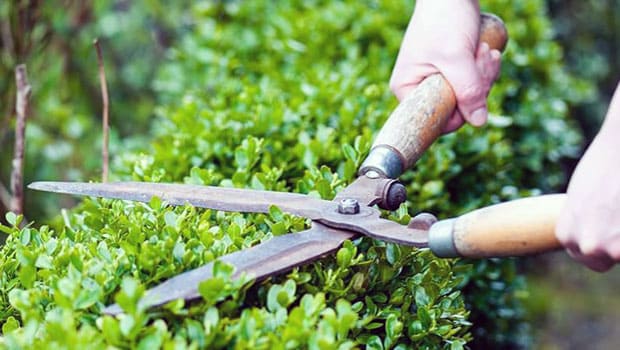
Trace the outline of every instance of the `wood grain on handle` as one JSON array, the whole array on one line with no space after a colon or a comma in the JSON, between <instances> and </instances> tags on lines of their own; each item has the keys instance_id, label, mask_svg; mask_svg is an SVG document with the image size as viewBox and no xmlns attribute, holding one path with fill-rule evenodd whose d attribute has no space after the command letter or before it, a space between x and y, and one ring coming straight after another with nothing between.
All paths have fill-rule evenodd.
<instances>
[{"instance_id":1,"label":"wood grain on handle","mask_svg":"<svg viewBox=\"0 0 620 350\"><path fill-rule=\"evenodd\" d=\"M456 104L454 93L450 85L441 74L435 74L428 77L406 96L392 113L375 140L372 148L383 147L390 148L398 154L402 163L402 172L416 162L424 152L441 134L447 121L453 114ZM487 42L492 49L504 50L507 40L507 33L502 20L493 15L483 14L481 18L481 32L480 41Z\"/></svg>"},{"instance_id":2,"label":"wood grain on handle","mask_svg":"<svg viewBox=\"0 0 620 350\"><path fill-rule=\"evenodd\" d=\"M540 253L562 248L555 235L555 227L560 212L566 200L566 194L555 194L519 199L475 210L450 221L447 230L439 225L437 231L432 227L429 233L429 245L435 252L433 248L446 242L436 242L450 236L456 254L437 254L444 257L457 256L474 258L491 257L520 256Z\"/></svg>"}]
</instances>

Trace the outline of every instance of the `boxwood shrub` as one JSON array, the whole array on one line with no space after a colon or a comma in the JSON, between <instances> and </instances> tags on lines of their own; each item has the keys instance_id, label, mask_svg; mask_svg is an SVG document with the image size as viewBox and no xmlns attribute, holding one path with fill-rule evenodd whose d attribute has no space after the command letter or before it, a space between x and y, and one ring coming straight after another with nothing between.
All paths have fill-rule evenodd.
<instances>
[{"instance_id":1,"label":"boxwood shrub","mask_svg":"<svg viewBox=\"0 0 620 350\"><path fill-rule=\"evenodd\" d=\"M189 305L179 300L156 310L146 310L136 303L145 290L172 276L282 234L307 228L309 221L273 210L268 214L227 213L188 207L170 207L157 198L146 204L102 199L85 199L77 208L62 212L50 225L19 228L21 217L7 214L9 225L0 227L9 237L0 252L0 320L3 334L0 343L5 348L106 348L399 349L527 346L529 340L518 300L527 293L512 260L461 261L435 258L428 250L405 247L365 238L346 243L336 254L260 283L230 280L231 266L216 263L215 278L200 284L201 301ZM401 1L264 1L201 1L191 5L191 29L181 37L160 68L154 86L160 99L149 142L142 151L116 155L114 166L116 179L198 184L297 192L329 199L354 179L356 170L369 148L373 137L396 104L386 85L413 4ZM568 107L590 96L589 86L568 76L562 68L562 51L554 42L541 0L516 1L483 1L484 8L500 14L506 20L511 37L503 63L502 76L490 97L490 124L480 130L469 127L441 138L402 179L410 191L407 203L385 216L405 224L416 212L429 211L445 218L483 205L556 188L564 181L558 160L577 154L580 137L567 118ZM126 312L118 317L102 316L102 307L116 301Z\"/></svg>"}]
</instances>

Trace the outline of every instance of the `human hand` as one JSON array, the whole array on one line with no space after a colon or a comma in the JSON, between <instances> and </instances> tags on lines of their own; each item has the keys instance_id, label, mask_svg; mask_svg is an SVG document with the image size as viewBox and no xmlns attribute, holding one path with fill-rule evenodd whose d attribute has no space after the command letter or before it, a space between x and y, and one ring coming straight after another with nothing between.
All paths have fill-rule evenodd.
<instances>
[{"instance_id":1,"label":"human hand","mask_svg":"<svg viewBox=\"0 0 620 350\"><path fill-rule=\"evenodd\" d=\"M390 80L390 88L400 101L430 74L441 73L446 78L455 93L457 108L446 124L443 132L449 132L457 129L466 121L475 126L482 126L487 120L486 96L499 73L501 53L497 50L491 50L486 43L478 44L479 37L480 15L478 1L474 0L446 1L426 0L418 0L412 17L404 37Z\"/></svg>"},{"instance_id":2,"label":"human hand","mask_svg":"<svg viewBox=\"0 0 620 350\"><path fill-rule=\"evenodd\" d=\"M580 161L571 178L567 192L568 196L567 202L560 215L556 228L556 236L573 258L594 270L600 272L608 270L620 261L620 122L620 84L612 100L603 126Z\"/></svg>"}]
</instances>

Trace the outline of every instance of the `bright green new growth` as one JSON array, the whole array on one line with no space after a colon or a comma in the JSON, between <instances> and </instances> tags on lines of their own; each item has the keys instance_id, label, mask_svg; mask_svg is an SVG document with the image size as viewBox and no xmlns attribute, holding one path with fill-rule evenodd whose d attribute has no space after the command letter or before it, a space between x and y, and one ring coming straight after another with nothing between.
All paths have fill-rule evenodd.
<instances>
[{"instance_id":1,"label":"bright green new growth","mask_svg":"<svg viewBox=\"0 0 620 350\"><path fill-rule=\"evenodd\" d=\"M143 310L136 304L144 290L174 275L278 235L307 228L305 219L287 216L274 207L268 215L215 212L188 207L170 208L156 198L148 204L88 199L52 227L17 229L20 217L7 216L12 227L0 227L9 236L0 253L0 320L3 324L1 344L9 348L123 348L350 349L462 348L474 334L497 346L518 343L522 324L517 299L523 282L515 275L513 261L484 261L469 265L435 258L429 251L413 249L364 238L344 245L336 254L254 286L230 280L231 267L217 263L215 277L198 288L204 300L189 306L177 301L159 310ZM123 154L116 159L116 175L123 179L176 182L299 192L329 198L350 183L375 134L396 104L386 85L411 6L400 1L372 2L269 1L223 2L204 1L191 6L192 31L185 34L159 71L156 87L162 102L152 132L152 144L142 153ZM503 63L502 79L493 90L489 108L494 115L485 129L464 128L457 134L443 137L402 179L408 187L410 201L388 217L406 224L412 215L423 210L449 216L486 204L531 193L517 189L554 188L562 181L557 160L575 154L579 136L566 121L567 105L583 98L587 92L561 70L561 51L549 38L549 26L539 1L496 1L482 3L506 20L511 38ZM101 315L102 307L116 301L127 313L117 318Z\"/></svg>"}]
</instances>

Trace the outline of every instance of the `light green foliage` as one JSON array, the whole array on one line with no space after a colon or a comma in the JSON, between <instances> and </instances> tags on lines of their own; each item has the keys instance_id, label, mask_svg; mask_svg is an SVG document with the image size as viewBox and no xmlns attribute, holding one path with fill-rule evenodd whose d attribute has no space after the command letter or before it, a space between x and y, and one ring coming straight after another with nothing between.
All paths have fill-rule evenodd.
<instances>
[{"instance_id":1,"label":"light green foliage","mask_svg":"<svg viewBox=\"0 0 620 350\"><path fill-rule=\"evenodd\" d=\"M201 302L189 305L176 301L159 310L144 310L136 304L145 288L228 253L253 246L274 236L307 228L308 220L288 216L273 206L268 214L225 213L188 207L170 208L156 198L148 204L88 199L51 228L0 227L10 235L0 254L0 315L7 331L2 339L4 346L30 348L73 346L137 348L376 349L436 348L462 349L474 333L499 348L523 342L518 293L523 286L512 261L484 261L472 265L434 257L428 250L413 249L364 238L345 244L336 254L259 284L230 281L230 267L218 263L215 279L200 284ZM189 7L192 24L159 69L154 87L162 103L152 130L152 143L141 152L127 152L116 158L115 171L119 178L298 192L329 199L351 182L376 133L397 103L387 88L387 80L412 6L402 1L363 2L299 1L202 1ZM565 85L581 86L562 70L560 49L549 39L550 31L539 1L512 2L484 1L484 6L504 16L512 39L504 59L502 79L493 91L489 106L494 115L485 129L467 127L438 141L414 168L402 177L409 190L409 201L387 217L405 224L418 211L429 210L445 218L469 209L556 186L561 180L557 159L575 154L579 138L566 119L566 106L583 98L587 89L570 89ZM117 301L127 314L117 318L101 315L102 306Z\"/></svg>"}]
</instances>

